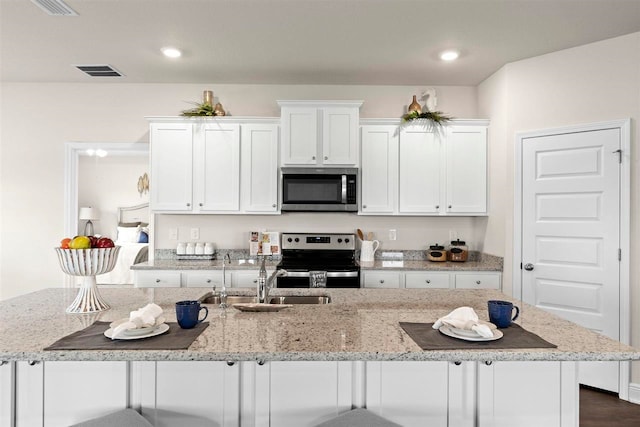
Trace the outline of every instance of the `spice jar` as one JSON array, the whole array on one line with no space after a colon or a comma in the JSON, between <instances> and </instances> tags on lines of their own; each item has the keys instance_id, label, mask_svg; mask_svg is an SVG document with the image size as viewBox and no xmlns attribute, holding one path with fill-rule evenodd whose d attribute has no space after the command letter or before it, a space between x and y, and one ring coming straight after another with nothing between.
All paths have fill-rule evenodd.
<instances>
[{"instance_id":1,"label":"spice jar","mask_svg":"<svg viewBox=\"0 0 640 427\"><path fill-rule=\"evenodd\" d=\"M468 257L468 248L465 241L461 241L458 239L455 241L451 241L448 251L447 260L454 262L463 262L467 261Z\"/></svg>"},{"instance_id":2,"label":"spice jar","mask_svg":"<svg viewBox=\"0 0 640 427\"><path fill-rule=\"evenodd\" d=\"M429 250L427 252L427 257L429 261L442 262L446 261L447 257L447 252L443 246L437 244L429 246Z\"/></svg>"}]
</instances>

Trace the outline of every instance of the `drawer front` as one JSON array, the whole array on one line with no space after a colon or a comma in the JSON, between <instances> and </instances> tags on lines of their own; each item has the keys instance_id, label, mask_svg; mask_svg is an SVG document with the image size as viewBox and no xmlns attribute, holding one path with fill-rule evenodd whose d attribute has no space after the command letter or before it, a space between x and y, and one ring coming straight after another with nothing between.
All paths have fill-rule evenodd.
<instances>
[{"instance_id":1,"label":"drawer front","mask_svg":"<svg viewBox=\"0 0 640 427\"><path fill-rule=\"evenodd\" d=\"M227 280L227 284L231 283L231 287L253 287L257 286L257 281L259 273L259 270L248 270L244 271L233 271L231 277L231 282L228 275ZM273 271L267 270L267 277L270 277Z\"/></svg>"},{"instance_id":2,"label":"drawer front","mask_svg":"<svg viewBox=\"0 0 640 427\"><path fill-rule=\"evenodd\" d=\"M407 272L405 275L405 288L450 288L450 277L448 273L417 273Z\"/></svg>"},{"instance_id":3,"label":"drawer front","mask_svg":"<svg viewBox=\"0 0 640 427\"><path fill-rule=\"evenodd\" d=\"M213 287L211 286L222 287L222 271L207 271L205 272L187 272L183 273L184 283L184 287Z\"/></svg>"},{"instance_id":4,"label":"drawer front","mask_svg":"<svg viewBox=\"0 0 640 427\"><path fill-rule=\"evenodd\" d=\"M366 271L362 273L363 281L363 287L368 288L400 288L401 278L401 273L397 272L368 272Z\"/></svg>"},{"instance_id":5,"label":"drawer front","mask_svg":"<svg viewBox=\"0 0 640 427\"><path fill-rule=\"evenodd\" d=\"M181 273L178 271L135 271L135 287L181 287Z\"/></svg>"},{"instance_id":6,"label":"drawer front","mask_svg":"<svg viewBox=\"0 0 640 427\"><path fill-rule=\"evenodd\" d=\"M501 274L495 273L477 273L463 274L459 273L455 275L455 287L462 289L501 289Z\"/></svg>"}]
</instances>

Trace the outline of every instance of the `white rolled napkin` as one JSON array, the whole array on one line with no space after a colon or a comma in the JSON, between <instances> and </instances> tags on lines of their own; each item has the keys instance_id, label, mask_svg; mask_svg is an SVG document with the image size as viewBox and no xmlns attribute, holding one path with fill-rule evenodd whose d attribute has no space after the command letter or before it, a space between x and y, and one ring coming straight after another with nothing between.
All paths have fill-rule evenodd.
<instances>
[{"instance_id":1,"label":"white rolled napkin","mask_svg":"<svg viewBox=\"0 0 640 427\"><path fill-rule=\"evenodd\" d=\"M116 339L123 335L125 331L158 325L164 322L164 318L162 315L163 311L161 307L153 303L146 304L146 306L131 312L128 321L122 323L114 328L112 335L112 339Z\"/></svg>"},{"instance_id":2,"label":"white rolled napkin","mask_svg":"<svg viewBox=\"0 0 640 427\"><path fill-rule=\"evenodd\" d=\"M460 307L455 309L447 315L437 320L433 325L433 329L439 329L441 326L446 325L456 328L474 331L484 338L492 338L493 334L492 329L487 325L480 322L478 317L472 307Z\"/></svg>"}]
</instances>

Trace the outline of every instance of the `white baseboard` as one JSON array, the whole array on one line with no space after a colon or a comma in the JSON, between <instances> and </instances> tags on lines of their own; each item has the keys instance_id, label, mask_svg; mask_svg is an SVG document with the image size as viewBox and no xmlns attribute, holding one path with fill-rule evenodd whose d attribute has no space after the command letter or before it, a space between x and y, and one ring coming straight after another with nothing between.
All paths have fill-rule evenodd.
<instances>
[{"instance_id":1,"label":"white baseboard","mask_svg":"<svg viewBox=\"0 0 640 427\"><path fill-rule=\"evenodd\" d=\"M629 402L635 403L636 404L640 404L640 383L630 383L629 386Z\"/></svg>"}]
</instances>

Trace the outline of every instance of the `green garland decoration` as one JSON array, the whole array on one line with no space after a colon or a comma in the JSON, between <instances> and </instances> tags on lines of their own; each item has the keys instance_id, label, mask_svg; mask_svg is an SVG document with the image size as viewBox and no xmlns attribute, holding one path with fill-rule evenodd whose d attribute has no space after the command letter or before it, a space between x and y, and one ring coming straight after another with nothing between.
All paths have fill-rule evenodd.
<instances>
[{"instance_id":1,"label":"green garland decoration","mask_svg":"<svg viewBox=\"0 0 640 427\"><path fill-rule=\"evenodd\" d=\"M180 115L185 116L192 117L197 116L213 116L215 115L214 111L214 107L209 103L205 102L202 103L192 102L196 107L191 109L182 111Z\"/></svg>"},{"instance_id":2,"label":"green garland decoration","mask_svg":"<svg viewBox=\"0 0 640 427\"><path fill-rule=\"evenodd\" d=\"M419 114L417 111L412 111L402 116L402 122L404 123L409 122L414 120L423 119L427 120L432 127L437 128L441 128L449 123L453 118L453 117L447 115L440 111L428 111L428 110Z\"/></svg>"}]
</instances>

